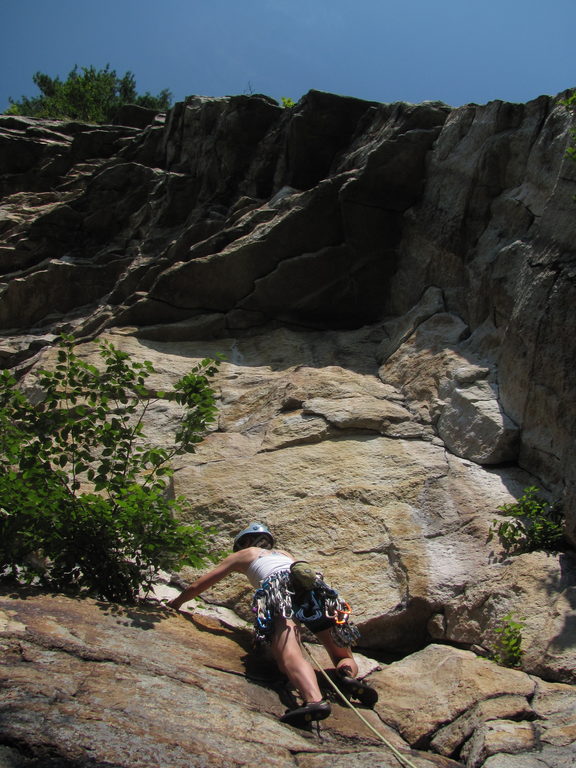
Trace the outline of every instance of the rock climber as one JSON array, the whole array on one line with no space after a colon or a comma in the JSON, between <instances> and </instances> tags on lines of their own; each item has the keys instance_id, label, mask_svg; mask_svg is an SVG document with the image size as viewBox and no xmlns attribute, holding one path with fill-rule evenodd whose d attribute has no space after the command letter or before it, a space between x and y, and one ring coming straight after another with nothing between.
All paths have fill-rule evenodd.
<instances>
[{"instance_id":1,"label":"rock climber","mask_svg":"<svg viewBox=\"0 0 576 768\"><path fill-rule=\"evenodd\" d=\"M378 698L377 692L365 683L357 679L358 669L350 647L359 637L358 631L348 619L349 607L314 571L308 563L297 561L286 551L274 548L274 537L265 524L254 522L234 538L233 553L221 561L214 569L198 578L179 595L167 604L176 610L233 572L243 573L256 589L253 605L257 638L269 643L276 663L302 697L302 704L287 711L281 720L294 725L301 725L328 717L331 712L331 704L323 698L314 669L303 655L299 628L301 623L313 631L326 649L335 667L333 675L344 694L370 706L375 704Z\"/></svg>"}]
</instances>

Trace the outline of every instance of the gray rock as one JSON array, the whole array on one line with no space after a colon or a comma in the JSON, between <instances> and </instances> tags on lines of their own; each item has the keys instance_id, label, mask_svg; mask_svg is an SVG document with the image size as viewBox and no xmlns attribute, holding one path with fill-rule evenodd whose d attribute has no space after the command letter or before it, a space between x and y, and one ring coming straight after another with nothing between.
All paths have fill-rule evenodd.
<instances>
[{"instance_id":1,"label":"gray rock","mask_svg":"<svg viewBox=\"0 0 576 768\"><path fill-rule=\"evenodd\" d=\"M472 372L468 377L469 382L459 386L453 381L451 387L445 386L439 391L444 403L437 424L438 433L448 449L457 455L484 464L498 464L515 460L518 456L519 430L517 426L503 411L495 385L485 381L475 382Z\"/></svg>"},{"instance_id":2,"label":"gray rock","mask_svg":"<svg viewBox=\"0 0 576 768\"><path fill-rule=\"evenodd\" d=\"M133 104L126 104L119 108L113 122L118 125L127 126L142 129L155 123L158 117L161 113L157 110L143 107Z\"/></svg>"}]
</instances>

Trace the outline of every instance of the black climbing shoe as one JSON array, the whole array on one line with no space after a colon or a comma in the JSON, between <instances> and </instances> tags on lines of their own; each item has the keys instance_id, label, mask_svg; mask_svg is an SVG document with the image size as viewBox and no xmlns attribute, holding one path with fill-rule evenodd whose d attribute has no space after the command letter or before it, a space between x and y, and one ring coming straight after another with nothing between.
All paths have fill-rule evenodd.
<instances>
[{"instance_id":1,"label":"black climbing shoe","mask_svg":"<svg viewBox=\"0 0 576 768\"><path fill-rule=\"evenodd\" d=\"M322 701L308 703L302 706L287 711L280 719L282 722L299 727L304 726L312 722L326 718L331 714L331 704L323 699Z\"/></svg>"},{"instance_id":2,"label":"black climbing shoe","mask_svg":"<svg viewBox=\"0 0 576 768\"><path fill-rule=\"evenodd\" d=\"M366 683L360 680L347 675L338 675L337 683L344 694L350 699L356 700L365 705L371 707L377 703L378 699L378 694L376 690Z\"/></svg>"}]
</instances>

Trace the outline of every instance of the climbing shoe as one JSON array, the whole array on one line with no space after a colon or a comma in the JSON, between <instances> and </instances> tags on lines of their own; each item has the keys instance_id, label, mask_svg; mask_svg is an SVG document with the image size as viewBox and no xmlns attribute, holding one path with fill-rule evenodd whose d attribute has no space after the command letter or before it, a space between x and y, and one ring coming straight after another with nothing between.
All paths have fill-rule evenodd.
<instances>
[{"instance_id":1,"label":"climbing shoe","mask_svg":"<svg viewBox=\"0 0 576 768\"><path fill-rule=\"evenodd\" d=\"M344 694L350 699L359 701L360 703L370 707L374 706L378 700L378 694L376 690L363 681L347 675L339 674L337 683Z\"/></svg>"},{"instance_id":2,"label":"climbing shoe","mask_svg":"<svg viewBox=\"0 0 576 768\"><path fill-rule=\"evenodd\" d=\"M331 714L331 706L328 701L322 700L318 702L311 702L299 707L287 711L280 719L283 722L298 727L302 727L314 721L322 720Z\"/></svg>"}]
</instances>

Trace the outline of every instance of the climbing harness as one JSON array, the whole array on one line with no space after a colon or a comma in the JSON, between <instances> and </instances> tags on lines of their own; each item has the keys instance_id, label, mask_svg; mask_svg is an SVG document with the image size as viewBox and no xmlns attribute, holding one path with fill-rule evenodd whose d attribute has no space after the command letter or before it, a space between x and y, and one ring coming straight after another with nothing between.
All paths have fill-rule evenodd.
<instances>
[{"instance_id":1,"label":"climbing harness","mask_svg":"<svg viewBox=\"0 0 576 768\"><path fill-rule=\"evenodd\" d=\"M373 733L385 744L399 761L409 768L417 768L413 762L406 757L383 736L377 729L373 727L357 708L353 705L349 698L343 693L312 654L309 648L303 645L304 649L312 662L326 679L339 696L352 710L369 729Z\"/></svg>"},{"instance_id":2,"label":"climbing harness","mask_svg":"<svg viewBox=\"0 0 576 768\"><path fill-rule=\"evenodd\" d=\"M292 568L275 573L264 581L254 595L252 609L255 615L254 623L256 640L270 642L273 633L275 616L281 616L287 619L295 619L313 632L317 632L330 628L333 641L340 646L349 647L357 643L360 637L359 631L350 619L351 609L348 603L341 599L336 591L323 582L322 574L314 572L308 564L300 561L293 564Z\"/></svg>"}]
</instances>

